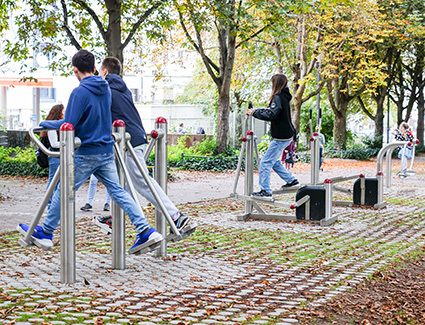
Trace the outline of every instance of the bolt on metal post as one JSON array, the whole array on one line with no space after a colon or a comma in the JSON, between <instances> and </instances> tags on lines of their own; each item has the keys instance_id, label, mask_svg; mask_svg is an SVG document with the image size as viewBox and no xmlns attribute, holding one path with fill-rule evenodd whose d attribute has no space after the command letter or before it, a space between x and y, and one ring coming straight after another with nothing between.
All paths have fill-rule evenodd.
<instances>
[{"instance_id":1,"label":"bolt on metal post","mask_svg":"<svg viewBox=\"0 0 425 325\"><path fill-rule=\"evenodd\" d=\"M74 283L76 278L75 240L75 170L74 153L75 149L74 134L74 128L72 124L68 123L64 123L60 128L60 213L61 233L60 240L61 282L66 283Z\"/></svg>"},{"instance_id":2,"label":"bolt on metal post","mask_svg":"<svg viewBox=\"0 0 425 325\"><path fill-rule=\"evenodd\" d=\"M112 268L121 270L125 269L125 220L124 211L120 208L116 202L112 201L111 212L112 210ZM116 148L120 153L123 160L123 166L125 163L125 157L124 153L125 145L125 123L121 120L117 120L113 122L114 132L118 134L118 136L116 140L117 144ZM124 188L125 184L125 177L123 169L118 167L117 169L120 182L120 186Z\"/></svg>"},{"instance_id":3,"label":"bolt on metal post","mask_svg":"<svg viewBox=\"0 0 425 325\"><path fill-rule=\"evenodd\" d=\"M168 127L167 120L163 117L157 117L155 124L155 128L162 131L162 136L158 137L157 142L155 146L155 163L154 178L162 189L167 193L168 169L167 171L167 131ZM155 209L155 224L156 230L164 236L164 239L167 235L167 227L166 220L163 214L160 209ZM166 241L163 241L160 246L156 251L156 257L165 257L167 254L167 246Z\"/></svg>"}]
</instances>

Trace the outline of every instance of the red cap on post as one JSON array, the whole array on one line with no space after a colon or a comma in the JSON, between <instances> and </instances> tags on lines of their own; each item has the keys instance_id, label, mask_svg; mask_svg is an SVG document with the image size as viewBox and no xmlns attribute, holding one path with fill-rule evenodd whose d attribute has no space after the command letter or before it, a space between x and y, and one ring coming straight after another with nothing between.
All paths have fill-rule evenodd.
<instances>
[{"instance_id":1,"label":"red cap on post","mask_svg":"<svg viewBox=\"0 0 425 325\"><path fill-rule=\"evenodd\" d=\"M121 120L117 119L119 120L115 120L112 125L114 127L125 127L125 122Z\"/></svg>"},{"instance_id":2,"label":"red cap on post","mask_svg":"<svg viewBox=\"0 0 425 325\"><path fill-rule=\"evenodd\" d=\"M70 123L63 123L60 128L60 131L73 131L75 130L73 125Z\"/></svg>"},{"instance_id":3,"label":"red cap on post","mask_svg":"<svg viewBox=\"0 0 425 325\"><path fill-rule=\"evenodd\" d=\"M242 139L242 142L246 142L247 140L247 138L246 137L242 137L241 141Z\"/></svg>"},{"instance_id":4,"label":"red cap on post","mask_svg":"<svg viewBox=\"0 0 425 325\"><path fill-rule=\"evenodd\" d=\"M248 130L247 133L247 135L251 136L255 134L254 133L252 130Z\"/></svg>"},{"instance_id":5,"label":"red cap on post","mask_svg":"<svg viewBox=\"0 0 425 325\"><path fill-rule=\"evenodd\" d=\"M314 141L314 137L310 137L310 141L313 142Z\"/></svg>"},{"instance_id":6,"label":"red cap on post","mask_svg":"<svg viewBox=\"0 0 425 325\"><path fill-rule=\"evenodd\" d=\"M378 171L377 176L383 176L384 175L383 172L379 172Z\"/></svg>"},{"instance_id":7,"label":"red cap on post","mask_svg":"<svg viewBox=\"0 0 425 325\"><path fill-rule=\"evenodd\" d=\"M314 132L313 135L314 136L318 136L319 135L318 132Z\"/></svg>"},{"instance_id":8,"label":"red cap on post","mask_svg":"<svg viewBox=\"0 0 425 325\"><path fill-rule=\"evenodd\" d=\"M419 144L420 142L420 140L418 139L416 139L416 144Z\"/></svg>"},{"instance_id":9,"label":"red cap on post","mask_svg":"<svg viewBox=\"0 0 425 325\"><path fill-rule=\"evenodd\" d=\"M290 209L296 209L296 206L293 204L291 204L290 207Z\"/></svg>"},{"instance_id":10,"label":"red cap on post","mask_svg":"<svg viewBox=\"0 0 425 325\"><path fill-rule=\"evenodd\" d=\"M332 180L330 179L325 179L324 182L326 184L331 184L332 182Z\"/></svg>"},{"instance_id":11,"label":"red cap on post","mask_svg":"<svg viewBox=\"0 0 425 325\"><path fill-rule=\"evenodd\" d=\"M366 176L364 174L360 174L359 176L360 178L364 178Z\"/></svg>"},{"instance_id":12,"label":"red cap on post","mask_svg":"<svg viewBox=\"0 0 425 325\"><path fill-rule=\"evenodd\" d=\"M155 130L154 129L151 133L151 137L155 139L156 138L158 137L158 132Z\"/></svg>"},{"instance_id":13,"label":"red cap on post","mask_svg":"<svg viewBox=\"0 0 425 325\"><path fill-rule=\"evenodd\" d=\"M160 116L160 117L157 118L155 122L156 123L165 123L163 124L167 123L167 122L166 118Z\"/></svg>"}]
</instances>

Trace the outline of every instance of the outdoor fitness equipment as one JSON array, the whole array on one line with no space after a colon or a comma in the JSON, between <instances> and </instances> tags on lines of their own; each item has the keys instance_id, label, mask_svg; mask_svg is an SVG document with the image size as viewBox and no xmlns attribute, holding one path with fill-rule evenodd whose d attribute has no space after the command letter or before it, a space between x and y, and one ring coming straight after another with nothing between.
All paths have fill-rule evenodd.
<instances>
[{"instance_id":1,"label":"outdoor fitness equipment","mask_svg":"<svg viewBox=\"0 0 425 325\"><path fill-rule=\"evenodd\" d=\"M41 217L50 198L60 178L60 212L61 234L60 238L61 248L60 254L61 266L61 283L74 283L76 278L75 247L75 175L74 152L76 147L80 146L81 141L74 136L74 127L68 123L64 123L60 128L60 152L49 151L33 133L49 130L42 128L32 128L29 133L31 137L42 151L48 155L60 158L60 164L47 190L35 217L30 225L28 230L18 242L25 248L36 244L32 239L32 234ZM193 224L190 228L185 228L185 232L180 233L166 210L146 172L140 164L129 141L131 136L125 132L125 123L119 119L113 123L114 130L113 136L116 141L114 145L115 156L118 162L120 181L122 186L124 177L134 198L138 204L137 196L127 170L124 159L124 148L128 149L152 193L158 202L160 211L156 210L155 223L157 229L166 240L157 245L156 256L166 256L166 241L177 241L187 237L196 230L197 224ZM166 190L167 167L166 162L166 142L167 122L165 118L160 117L156 121L157 130L152 131L151 136L154 143L149 145L151 151L155 144L156 151L155 160L155 176L159 178L157 183ZM116 269L125 269L125 240L124 213L113 203L112 214L113 218L112 241L112 267ZM166 226L164 219L169 223L171 231L170 235L166 236ZM150 151L145 153L146 158ZM46 247L39 246L45 250Z\"/></svg>"},{"instance_id":2,"label":"outdoor fitness equipment","mask_svg":"<svg viewBox=\"0 0 425 325\"><path fill-rule=\"evenodd\" d=\"M378 199L383 197L382 193L379 192L383 181L383 176L382 172L378 172L376 178L367 178L362 174L358 175L340 176L327 179L332 181L332 186L333 190L351 194L353 199L352 201L340 201L331 199L331 204L339 206L351 206L355 205L362 206L372 206L376 209L384 207L386 205L383 201ZM322 117L322 113L319 102L317 106L316 132L313 131L312 114L312 108L310 108L309 118L310 130L311 134L310 141L311 155L310 159L311 167L311 179L310 181L312 186L319 185L323 185L326 181L322 183L319 181L320 161L320 133ZM346 181L356 179L352 189L337 185L337 184Z\"/></svg>"},{"instance_id":3,"label":"outdoor fitness equipment","mask_svg":"<svg viewBox=\"0 0 425 325\"><path fill-rule=\"evenodd\" d=\"M404 178L415 174L417 172L413 170L414 161L415 157L415 148L418 143L419 145L419 139L415 139L411 141L413 142L405 142L403 146L400 148L400 152L402 152L401 158L401 162L403 162L403 160L406 160L406 166L407 164L408 159L411 159L410 167L409 167L405 170L402 169L403 163L401 165L400 170L397 174L398 177ZM410 148L412 153L410 154L412 154L411 158L408 158L406 153L408 152L407 148Z\"/></svg>"},{"instance_id":4,"label":"outdoor fitness equipment","mask_svg":"<svg viewBox=\"0 0 425 325\"><path fill-rule=\"evenodd\" d=\"M241 152L239 158L233 190L232 197L244 200L244 214L238 216L238 220L244 221L248 218L263 220L300 220L318 222L323 226L332 224L338 218L332 216L332 180L326 180L324 185L299 187L295 186L288 189L273 191L272 195L287 193L296 192L296 201L291 203L287 203L275 200L275 197L260 197L252 196L253 191L254 153L259 164L259 158L255 135L252 130L248 130L242 140ZM295 215L287 215L266 213L260 204L264 204L278 207L287 208L295 210ZM244 157L245 159L244 195L237 194L237 187L242 164ZM245 118L245 131L250 123L252 128L253 120L252 115Z\"/></svg>"},{"instance_id":5,"label":"outdoor fitness equipment","mask_svg":"<svg viewBox=\"0 0 425 325\"><path fill-rule=\"evenodd\" d=\"M384 183L384 174L382 168L383 162L383 158L386 154L386 187L391 188L391 166L392 154L396 147L401 147L406 148L410 147L412 150L412 159L410 167L407 171L406 175L415 173L412 168L414 161L415 146L420 143L418 139L410 142L398 141L387 144L379 151L377 158L377 170L376 177L366 177L362 174L358 175L342 176L331 178L333 190L347 193L352 195L352 201L342 201L332 200L332 204L342 206L368 206L377 209L386 207L386 203L383 201ZM311 144L311 185L323 185L319 181L319 132L312 132L312 137L310 138ZM356 179L351 189L336 184L346 181ZM312 131L311 120L311 110L310 113L310 127Z\"/></svg>"}]
</instances>

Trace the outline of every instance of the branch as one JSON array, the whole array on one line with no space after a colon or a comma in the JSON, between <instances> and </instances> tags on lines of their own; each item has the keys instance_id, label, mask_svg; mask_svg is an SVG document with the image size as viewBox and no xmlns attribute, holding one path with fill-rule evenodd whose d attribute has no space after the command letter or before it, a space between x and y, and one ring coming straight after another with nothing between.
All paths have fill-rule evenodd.
<instances>
[{"instance_id":1,"label":"branch","mask_svg":"<svg viewBox=\"0 0 425 325\"><path fill-rule=\"evenodd\" d=\"M369 112L364 104L364 103L360 95L359 95L356 97L361 107L363 112L372 120L376 119L375 118L375 116L374 116Z\"/></svg>"},{"instance_id":2,"label":"branch","mask_svg":"<svg viewBox=\"0 0 425 325\"><path fill-rule=\"evenodd\" d=\"M62 7L63 13L63 25L62 25L65 30L68 37L72 45L78 50L82 49L81 45L78 42L75 38L70 29L68 25L68 10L66 4L64 0L61 0Z\"/></svg>"},{"instance_id":3,"label":"branch","mask_svg":"<svg viewBox=\"0 0 425 325\"><path fill-rule=\"evenodd\" d=\"M221 82L220 78L218 78L212 69L213 68L218 74L220 71L219 67L214 64L205 53L203 47L202 43L202 39L199 31L194 23L194 27L198 43L199 52L206 68L208 72L217 86L221 86Z\"/></svg>"},{"instance_id":4,"label":"branch","mask_svg":"<svg viewBox=\"0 0 425 325\"><path fill-rule=\"evenodd\" d=\"M151 13L159 7L161 3L161 1L158 1L142 15L139 19L133 26L131 30L123 44L119 47L122 51L129 43L140 26L151 14Z\"/></svg>"},{"instance_id":5,"label":"branch","mask_svg":"<svg viewBox=\"0 0 425 325\"><path fill-rule=\"evenodd\" d=\"M102 24L95 12L82 0L75 0L75 2L81 6L84 10L86 10L93 19L97 26L101 34L104 41L106 42L107 40L107 36Z\"/></svg>"},{"instance_id":6,"label":"branch","mask_svg":"<svg viewBox=\"0 0 425 325\"><path fill-rule=\"evenodd\" d=\"M235 48L237 49L240 46L244 43L252 39L264 31L264 30L272 25L273 25L273 23L269 23L261 28L256 32L251 35L237 44Z\"/></svg>"},{"instance_id":7,"label":"branch","mask_svg":"<svg viewBox=\"0 0 425 325\"><path fill-rule=\"evenodd\" d=\"M305 103L306 102L313 97L319 94L323 88L325 81L321 81L318 88L314 91L309 94L303 98L302 97L301 103Z\"/></svg>"}]
</instances>

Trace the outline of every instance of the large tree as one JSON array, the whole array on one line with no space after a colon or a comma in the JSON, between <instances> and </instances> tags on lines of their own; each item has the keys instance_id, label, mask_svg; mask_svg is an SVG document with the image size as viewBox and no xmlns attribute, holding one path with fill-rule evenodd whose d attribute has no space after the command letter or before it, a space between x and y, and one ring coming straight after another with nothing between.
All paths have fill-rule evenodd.
<instances>
[{"instance_id":1,"label":"large tree","mask_svg":"<svg viewBox=\"0 0 425 325\"><path fill-rule=\"evenodd\" d=\"M343 150L346 146L346 126L347 114L350 102L364 92L369 94L375 92L376 88L385 84L385 74L382 69L383 62L375 59L376 50L374 45L382 40L387 34L380 7L373 1L356 1L355 6L339 5L334 10L324 12L321 18L324 28L323 33L324 37L321 43L321 50L325 64L323 70L323 74L326 84L329 102L335 115L334 126L334 148Z\"/></svg>"},{"instance_id":2,"label":"large tree","mask_svg":"<svg viewBox=\"0 0 425 325\"><path fill-rule=\"evenodd\" d=\"M217 116L216 142L219 150L224 151L228 144L230 101L230 94L232 75L238 43L243 41L262 30L260 26L263 22L258 23L254 17L255 5L252 1L234 0L175 0L175 6L179 14L180 23L186 35L189 44L198 52L207 71L217 88Z\"/></svg>"},{"instance_id":3,"label":"large tree","mask_svg":"<svg viewBox=\"0 0 425 325\"><path fill-rule=\"evenodd\" d=\"M425 71L425 3L421 0L411 0L411 1L392 4L393 8L402 14L406 21L402 28L405 34L404 40L404 45L400 50L400 55L396 63L396 74L392 84L391 93L391 98L396 105L397 109L397 125L404 121L408 121L414 108L417 107L418 113L417 138L423 143L424 139L424 100L425 78L424 69Z\"/></svg>"}]
</instances>

